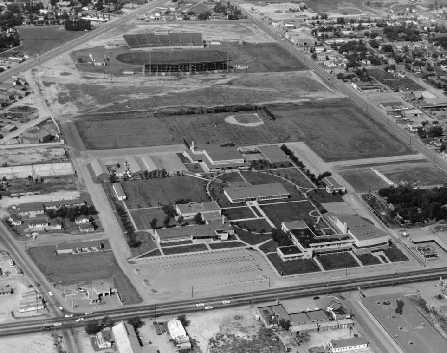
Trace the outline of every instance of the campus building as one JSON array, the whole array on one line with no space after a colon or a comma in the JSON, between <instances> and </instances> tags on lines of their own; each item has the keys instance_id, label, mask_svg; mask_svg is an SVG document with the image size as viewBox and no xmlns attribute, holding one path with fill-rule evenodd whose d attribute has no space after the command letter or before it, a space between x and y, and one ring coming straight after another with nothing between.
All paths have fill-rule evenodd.
<instances>
[{"instance_id":1,"label":"campus building","mask_svg":"<svg viewBox=\"0 0 447 353\"><path fill-rule=\"evenodd\" d=\"M177 214L182 217L186 220L190 220L194 218L199 213L205 221L209 222L215 220L215 221L222 220L221 208L216 201L210 201L208 202L202 202L200 203L194 202L183 204L176 204L175 207Z\"/></svg>"},{"instance_id":2,"label":"campus building","mask_svg":"<svg viewBox=\"0 0 447 353\"><path fill-rule=\"evenodd\" d=\"M391 237L384 231L376 227L372 222L357 215L336 215L332 213L328 213L323 216L340 234L347 234L354 239L355 246L359 248L364 247L370 247L384 245L388 243Z\"/></svg>"},{"instance_id":3,"label":"campus building","mask_svg":"<svg viewBox=\"0 0 447 353\"><path fill-rule=\"evenodd\" d=\"M328 346L329 352L333 353L337 353L352 352L362 350L368 348L368 341L361 337L351 337L353 338L339 339L335 339L331 340Z\"/></svg>"},{"instance_id":4,"label":"campus building","mask_svg":"<svg viewBox=\"0 0 447 353\"><path fill-rule=\"evenodd\" d=\"M154 229L154 235L155 239L158 243L198 240L214 239L217 240L227 240L229 236L234 234L234 230L230 224L218 222L213 222L206 224L198 224L183 226L168 228Z\"/></svg>"},{"instance_id":5,"label":"campus building","mask_svg":"<svg viewBox=\"0 0 447 353\"><path fill-rule=\"evenodd\" d=\"M237 203L251 201L259 201L270 200L285 199L290 197L290 194L281 183L271 183L267 184L262 184L243 186L230 187L224 188L224 193L225 195L231 203Z\"/></svg>"},{"instance_id":6,"label":"campus building","mask_svg":"<svg viewBox=\"0 0 447 353\"><path fill-rule=\"evenodd\" d=\"M346 191L346 187L337 182L332 176L329 176L322 179L323 184L324 182L326 192L329 193L333 194L334 193L345 193Z\"/></svg>"},{"instance_id":7,"label":"campus building","mask_svg":"<svg viewBox=\"0 0 447 353\"><path fill-rule=\"evenodd\" d=\"M202 149L198 149L195 145L194 141L192 141L190 147L191 156L188 158L199 162L204 170L210 172L228 169L235 169L245 167L245 159L236 147L232 146L208 145Z\"/></svg>"}]
</instances>

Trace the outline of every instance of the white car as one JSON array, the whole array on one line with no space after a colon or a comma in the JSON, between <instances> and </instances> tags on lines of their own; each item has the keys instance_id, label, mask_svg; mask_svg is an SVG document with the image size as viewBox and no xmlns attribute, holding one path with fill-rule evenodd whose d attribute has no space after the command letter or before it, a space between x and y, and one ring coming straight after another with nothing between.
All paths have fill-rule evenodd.
<instances>
[{"instance_id":1,"label":"white car","mask_svg":"<svg viewBox=\"0 0 447 353\"><path fill-rule=\"evenodd\" d=\"M204 309L206 310L210 310L215 308L212 306L205 306Z\"/></svg>"},{"instance_id":2,"label":"white car","mask_svg":"<svg viewBox=\"0 0 447 353\"><path fill-rule=\"evenodd\" d=\"M84 318L81 317L81 318L76 319L76 322L84 321Z\"/></svg>"},{"instance_id":3,"label":"white car","mask_svg":"<svg viewBox=\"0 0 447 353\"><path fill-rule=\"evenodd\" d=\"M224 300L223 299L222 304L226 305L231 304L231 301L229 300Z\"/></svg>"},{"instance_id":4,"label":"white car","mask_svg":"<svg viewBox=\"0 0 447 353\"><path fill-rule=\"evenodd\" d=\"M65 318L69 318L73 317L73 314L65 314L64 316Z\"/></svg>"},{"instance_id":5,"label":"white car","mask_svg":"<svg viewBox=\"0 0 447 353\"><path fill-rule=\"evenodd\" d=\"M50 296L54 296L54 293L51 291L49 291L48 294Z\"/></svg>"},{"instance_id":6,"label":"white car","mask_svg":"<svg viewBox=\"0 0 447 353\"><path fill-rule=\"evenodd\" d=\"M206 305L203 303L198 303L194 305L199 308L201 307L204 307Z\"/></svg>"}]
</instances>

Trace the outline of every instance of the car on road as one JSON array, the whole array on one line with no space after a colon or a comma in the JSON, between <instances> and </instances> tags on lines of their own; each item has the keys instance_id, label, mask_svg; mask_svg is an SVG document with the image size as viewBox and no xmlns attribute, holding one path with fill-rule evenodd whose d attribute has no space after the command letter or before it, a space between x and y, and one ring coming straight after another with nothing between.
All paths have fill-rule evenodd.
<instances>
[{"instance_id":1,"label":"car on road","mask_svg":"<svg viewBox=\"0 0 447 353\"><path fill-rule=\"evenodd\" d=\"M63 325L62 324L61 322L56 322L55 323L54 322L52 326L54 327L58 327Z\"/></svg>"},{"instance_id":2,"label":"car on road","mask_svg":"<svg viewBox=\"0 0 447 353\"><path fill-rule=\"evenodd\" d=\"M50 296L54 296L54 293L51 291L49 291L48 294Z\"/></svg>"},{"instance_id":3,"label":"car on road","mask_svg":"<svg viewBox=\"0 0 447 353\"><path fill-rule=\"evenodd\" d=\"M73 317L73 314L65 314L64 316L65 318L69 318Z\"/></svg>"},{"instance_id":4,"label":"car on road","mask_svg":"<svg viewBox=\"0 0 447 353\"><path fill-rule=\"evenodd\" d=\"M75 320L77 322L84 321L84 317L83 319L82 317Z\"/></svg>"},{"instance_id":5,"label":"car on road","mask_svg":"<svg viewBox=\"0 0 447 353\"><path fill-rule=\"evenodd\" d=\"M203 303L198 303L194 305L199 308L206 306L205 305L204 303Z\"/></svg>"},{"instance_id":6,"label":"car on road","mask_svg":"<svg viewBox=\"0 0 447 353\"><path fill-rule=\"evenodd\" d=\"M222 304L226 305L231 304L231 301L229 300L224 300L223 299Z\"/></svg>"},{"instance_id":7,"label":"car on road","mask_svg":"<svg viewBox=\"0 0 447 353\"><path fill-rule=\"evenodd\" d=\"M206 310L210 310L215 308L212 306L205 306L204 309Z\"/></svg>"}]
</instances>

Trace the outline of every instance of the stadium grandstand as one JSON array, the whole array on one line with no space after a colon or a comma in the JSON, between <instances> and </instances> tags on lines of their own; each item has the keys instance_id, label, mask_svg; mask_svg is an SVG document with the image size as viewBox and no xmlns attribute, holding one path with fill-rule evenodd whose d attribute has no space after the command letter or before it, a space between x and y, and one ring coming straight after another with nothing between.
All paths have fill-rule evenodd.
<instances>
[{"instance_id":1,"label":"stadium grandstand","mask_svg":"<svg viewBox=\"0 0 447 353\"><path fill-rule=\"evenodd\" d=\"M219 70L228 70L230 59L229 54L223 51L205 48L199 49L180 49L162 50L140 51L136 51L119 54L116 59L124 63L132 65L144 66L144 71L154 73L163 72L167 73L172 72L199 72Z\"/></svg>"},{"instance_id":2,"label":"stadium grandstand","mask_svg":"<svg viewBox=\"0 0 447 353\"><path fill-rule=\"evenodd\" d=\"M131 48L154 47L167 47L171 46L176 47L180 47L203 46L202 33L176 32L161 33L151 32L146 33L122 35L127 44Z\"/></svg>"}]
</instances>

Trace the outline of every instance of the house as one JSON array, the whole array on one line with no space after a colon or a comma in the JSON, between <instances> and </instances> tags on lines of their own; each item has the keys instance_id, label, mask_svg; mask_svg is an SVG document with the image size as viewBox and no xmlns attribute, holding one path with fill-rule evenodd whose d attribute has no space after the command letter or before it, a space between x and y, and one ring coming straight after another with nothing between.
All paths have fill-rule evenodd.
<instances>
[{"instance_id":1,"label":"house","mask_svg":"<svg viewBox=\"0 0 447 353\"><path fill-rule=\"evenodd\" d=\"M224 188L224 193L225 195L231 203L236 203L250 201L254 201L271 200L289 198L290 194L281 183L271 183L267 184L261 184L245 186L240 186L230 187Z\"/></svg>"},{"instance_id":2,"label":"house","mask_svg":"<svg viewBox=\"0 0 447 353\"><path fill-rule=\"evenodd\" d=\"M325 188L327 193L337 193L337 192L341 193L345 193L347 188L337 182L332 176L329 176L324 178L322 180L323 184L324 182Z\"/></svg>"},{"instance_id":3,"label":"house","mask_svg":"<svg viewBox=\"0 0 447 353\"><path fill-rule=\"evenodd\" d=\"M154 231L154 235L157 242L175 242L187 240L200 239L200 240L207 239L227 240L229 236L234 234L234 230L230 224L218 222L214 222L206 224L197 224L177 227L156 229Z\"/></svg>"},{"instance_id":4,"label":"house","mask_svg":"<svg viewBox=\"0 0 447 353\"><path fill-rule=\"evenodd\" d=\"M34 218L40 216L44 214L44 209L40 203L31 203L29 204L23 204L19 206L15 207L15 206L11 207L12 211L21 217L25 219L26 218Z\"/></svg>"},{"instance_id":5,"label":"house","mask_svg":"<svg viewBox=\"0 0 447 353\"><path fill-rule=\"evenodd\" d=\"M124 321L120 321L112 327L112 333L113 335L117 353L137 353L142 351L140 344L134 328L125 322Z\"/></svg>"},{"instance_id":6,"label":"house","mask_svg":"<svg viewBox=\"0 0 447 353\"><path fill-rule=\"evenodd\" d=\"M111 348L112 346L112 340L111 329L110 327L106 327L95 335L96 345L97 343L98 348L103 349Z\"/></svg>"},{"instance_id":7,"label":"house","mask_svg":"<svg viewBox=\"0 0 447 353\"><path fill-rule=\"evenodd\" d=\"M336 215L329 212L324 215L324 218L339 232L343 234L347 234L354 239L354 244L358 247L369 247L387 244L391 237L384 231L378 228L370 221L357 215Z\"/></svg>"},{"instance_id":8,"label":"house","mask_svg":"<svg viewBox=\"0 0 447 353\"><path fill-rule=\"evenodd\" d=\"M190 340L180 320L176 319L172 319L168 321L167 326L167 330L172 339L175 343L176 347L180 350L187 350L191 349L191 345Z\"/></svg>"},{"instance_id":9,"label":"house","mask_svg":"<svg viewBox=\"0 0 447 353\"><path fill-rule=\"evenodd\" d=\"M31 219L28 219L23 222L23 224L26 230L33 231L41 231L46 229L49 225L49 221L48 217L44 216L44 217L35 218Z\"/></svg>"},{"instance_id":10,"label":"house","mask_svg":"<svg viewBox=\"0 0 447 353\"><path fill-rule=\"evenodd\" d=\"M75 218L75 224L78 225L82 224L86 224L90 223L90 218L88 216L82 215Z\"/></svg>"},{"instance_id":11,"label":"house","mask_svg":"<svg viewBox=\"0 0 447 353\"><path fill-rule=\"evenodd\" d=\"M334 353L350 352L367 349L368 345L368 341L361 337L351 337L353 338L341 339L335 339L331 340L328 346L329 352Z\"/></svg>"},{"instance_id":12,"label":"house","mask_svg":"<svg viewBox=\"0 0 447 353\"><path fill-rule=\"evenodd\" d=\"M115 196L119 201L123 201L127 199L127 197L123 189L121 184L119 183L113 183L112 185L113 191L114 189Z\"/></svg>"},{"instance_id":13,"label":"house","mask_svg":"<svg viewBox=\"0 0 447 353\"><path fill-rule=\"evenodd\" d=\"M78 227L79 231L83 233L87 233L94 232L95 230L95 228L93 224L89 222L90 223L82 223L78 225Z\"/></svg>"},{"instance_id":14,"label":"house","mask_svg":"<svg viewBox=\"0 0 447 353\"><path fill-rule=\"evenodd\" d=\"M197 214L201 214L203 219L207 215L211 216L215 215L217 219L221 218L221 209L216 201L212 201L208 202L202 202L200 203L194 202L183 204L176 204L175 207L177 214L187 220L193 219Z\"/></svg>"},{"instance_id":15,"label":"house","mask_svg":"<svg viewBox=\"0 0 447 353\"><path fill-rule=\"evenodd\" d=\"M259 318L267 328L279 327L279 322L282 320L288 321L290 319L288 314L286 310L282 304L275 304L277 305L272 305L260 307L256 308L259 314Z\"/></svg>"}]
</instances>

